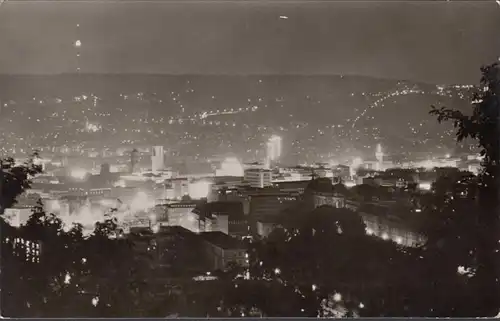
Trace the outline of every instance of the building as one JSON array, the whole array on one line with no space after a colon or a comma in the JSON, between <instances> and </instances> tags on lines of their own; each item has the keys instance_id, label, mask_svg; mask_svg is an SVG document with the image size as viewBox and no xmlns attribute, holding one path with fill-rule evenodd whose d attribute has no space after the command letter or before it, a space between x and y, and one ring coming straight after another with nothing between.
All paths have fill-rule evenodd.
<instances>
[{"instance_id":1,"label":"building","mask_svg":"<svg viewBox=\"0 0 500 321\"><path fill-rule=\"evenodd\" d=\"M263 238L267 238L272 231L279 225L274 218L270 218L262 217L257 220L256 227L256 232L259 237Z\"/></svg>"},{"instance_id":2,"label":"building","mask_svg":"<svg viewBox=\"0 0 500 321\"><path fill-rule=\"evenodd\" d=\"M253 219L265 218L279 215L283 211L297 204L298 199L299 201L299 196L293 194L276 192L271 194L252 194L247 197L249 216Z\"/></svg>"},{"instance_id":3,"label":"building","mask_svg":"<svg viewBox=\"0 0 500 321\"><path fill-rule=\"evenodd\" d=\"M266 167L269 167L268 168L278 161L281 155L282 151L282 141L281 137L274 135L269 139L267 143L266 158Z\"/></svg>"},{"instance_id":4,"label":"building","mask_svg":"<svg viewBox=\"0 0 500 321\"><path fill-rule=\"evenodd\" d=\"M199 228L197 220L197 215L192 212L197 207L199 203L195 202L177 202L179 203L162 204L156 205L153 211L156 217L156 222L163 226L179 226L184 228L193 232L197 232Z\"/></svg>"},{"instance_id":5,"label":"building","mask_svg":"<svg viewBox=\"0 0 500 321\"><path fill-rule=\"evenodd\" d=\"M283 193L302 194L304 193L306 188L310 182L310 180L302 180L298 181L290 181L280 182L274 183L274 185L279 191Z\"/></svg>"},{"instance_id":6,"label":"building","mask_svg":"<svg viewBox=\"0 0 500 321\"><path fill-rule=\"evenodd\" d=\"M232 264L243 267L248 267L249 265L247 250L245 245L240 241L228 235L218 231L214 232L202 232L200 235L204 242L204 253L205 259L210 270L214 271L219 270L227 270Z\"/></svg>"},{"instance_id":7,"label":"building","mask_svg":"<svg viewBox=\"0 0 500 321\"><path fill-rule=\"evenodd\" d=\"M165 164L164 155L164 151L163 146L153 146L151 159L152 165L152 171L155 172L162 171L164 168Z\"/></svg>"},{"instance_id":8,"label":"building","mask_svg":"<svg viewBox=\"0 0 500 321\"><path fill-rule=\"evenodd\" d=\"M307 187L305 192L304 198L309 207L313 209L326 205L331 206L338 208L345 208L345 201L347 193L348 193L346 187L341 184L333 185L331 180L328 178L319 178L311 181Z\"/></svg>"},{"instance_id":9,"label":"building","mask_svg":"<svg viewBox=\"0 0 500 321\"><path fill-rule=\"evenodd\" d=\"M243 211L243 204L240 202L221 201L217 202L201 203L192 211L196 215L196 219L198 223L198 230L202 232L219 231L228 235L240 238L249 234L248 222Z\"/></svg>"},{"instance_id":10,"label":"building","mask_svg":"<svg viewBox=\"0 0 500 321\"><path fill-rule=\"evenodd\" d=\"M248 183L251 187L259 188L263 188L267 187L272 186L272 172L271 170L261 169L248 169L244 171L244 181Z\"/></svg>"}]
</instances>

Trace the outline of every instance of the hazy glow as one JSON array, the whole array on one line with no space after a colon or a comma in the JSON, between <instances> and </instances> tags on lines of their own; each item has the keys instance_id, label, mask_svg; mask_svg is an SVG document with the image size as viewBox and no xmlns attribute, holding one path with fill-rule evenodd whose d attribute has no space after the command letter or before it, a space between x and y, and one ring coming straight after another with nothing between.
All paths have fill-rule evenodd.
<instances>
[{"instance_id":1,"label":"hazy glow","mask_svg":"<svg viewBox=\"0 0 500 321\"><path fill-rule=\"evenodd\" d=\"M144 211L154 206L155 204L154 200L150 199L147 194L143 192L139 192L134 198L131 203L130 205L130 209L133 213L134 212Z\"/></svg>"},{"instance_id":2,"label":"hazy glow","mask_svg":"<svg viewBox=\"0 0 500 321\"><path fill-rule=\"evenodd\" d=\"M71 176L72 177L76 179L83 180L86 176L89 173L86 170L82 169L73 169L70 174Z\"/></svg>"},{"instance_id":3,"label":"hazy glow","mask_svg":"<svg viewBox=\"0 0 500 321\"><path fill-rule=\"evenodd\" d=\"M419 183L419 188L423 190L430 190L431 188L431 183L425 182L421 182L423 183Z\"/></svg>"},{"instance_id":4,"label":"hazy glow","mask_svg":"<svg viewBox=\"0 0 500 321\"><path fill-rule=\"evenodd\" d=\"M274 161L278 159L281 155L282 143L282 138L278 136L274 135L269 139L269 140L267 144L267 160L270 161Z\"/></svg>"},{"instance_id":5,"label":"hazy glow","mask_svg":"<svg viewBox=\"0 0 500 321\"><path fill-rule=\"evenodd\" d=\"M230 158L227 158L222 162L221 167L219 172L219 176L231 176L242 177L244 174L244 170L242 165L239 160L233 157L228 157Z\"/></svg>"},{"instance_id":6,"label":"hazy glow","mask_svg":"<svg viewBox=\"0 0 500 321\"><path fill-rule=\"evenodd\" d=\"M188 186L188 192L189 196L193 199L199 199L208 197L209 194L211 189L211 183L207 181L195 181L197 182L190 183Z\"/></svg>"},{"instance_id":7,"label":"hazy glow","mask_svg":"<svg viewBox=\"0 0 500 321\"><path fill-rule=\"evenodd\" d=\"M382 232L382 236L381 236L383 240L388 240L389 239L389 235L388 234L384 232L383 234Z\"/></svg>"},{"instance_id":8,"label":"hazy glow","mask_svg":"<svg viewBox=\"0 0 500 321\"><path fill-rule=\"evenodd\" d=\"M350 181L346 181L344 184L345 186L349 188L354 186L356 185L355 182Z\"/></svg>"}]
</instances>

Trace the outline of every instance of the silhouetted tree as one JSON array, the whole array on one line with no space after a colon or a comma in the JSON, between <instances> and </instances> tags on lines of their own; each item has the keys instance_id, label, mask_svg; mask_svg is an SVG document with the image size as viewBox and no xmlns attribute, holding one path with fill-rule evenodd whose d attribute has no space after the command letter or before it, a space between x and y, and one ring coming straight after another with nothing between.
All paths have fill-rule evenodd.
<instances>
[{"instance_id":1,"label":"silhouetted tree","mask_svg":"<svg viewBox=\"0 0 500 321\"><path fill-rule=\"evenodd\" d=\"M457 131L457 141L460 142L468 138L476 140L481 150L483 170L480 177L481 181L479 185L479 201L480 209L475 214L477 218L477 226L476 230L477 240L477 267L476 278L481 289L482 305L482 315L491 316L496 315L499 307L498 266L498 229L500 205L499 199L500 167L500 71L497 63L481 68L482 76L480 90L474 94L472 115L467 115L457 110L446 108L433 108L430 113L437 116L438 121L452 121Z\"/></svg>"}]
</instances>

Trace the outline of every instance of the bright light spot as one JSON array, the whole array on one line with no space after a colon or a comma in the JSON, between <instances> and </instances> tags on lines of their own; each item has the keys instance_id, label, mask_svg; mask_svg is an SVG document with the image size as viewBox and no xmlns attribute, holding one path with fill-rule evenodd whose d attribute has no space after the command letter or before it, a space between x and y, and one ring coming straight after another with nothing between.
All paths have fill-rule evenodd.
<instances>
[{"instance_id":1,"label":"bright light spot","mask_svg":"<svg viewBox=\"0 0 500 321\"><path fill-rule=\"evenodd\" d=\"M302 312L306 311L302 308L301 311Z\"/></svg>"},{"instance_id":2,"label":"bright light spot","mask_svg":"<svg viewBox=\"0 0 500 321\"><path fill-rule=\"evenodd\" d=\"M78 41L75 41L74 46L77 47L81 47L82 44L80 40L76 40Z\"/></svg>"},{"instance_id":3,"label":"bright light spot","mask_svg":"<svg viewBox=\"0 0 500 321\"><path fill-rule=\"evenodd\" d=\"M262 266L263 264L262 260L261 262L260 260L259 265ZM500 242L500 241L499 240L499 242Z\"/></svg>"},{"instance_id":4,"label":"bright light spot","mask_svg":"<svg viewBox=\"0 0 500 321\"><path fill-rule=\"evenodd\" d=\"M370 228L366 228L366 234L369 235L373 235L374 233L375 232L371 229Z\"/></svg>"},{"instance_id":5,"label":"bright light spot","mask_svg":"<svg viewBox=\"0 0 500 321\"><path fill-rule=\"evenodd\" d=\"M342 295L339 293L335 293L333 296L333 300L336 302L340 302L342 299Z\"/></svg>"},{"instance_id":6,"label":"bright light spot","mask_svg":"<svg viewBox=\"0 0 500 321\"><path fill-rule=\"evenodd\" d=\"M359 308L362 309L364 308L364 304L363 303L359 303Z\"/></svg>"},{"instance_id":7,"label":"bright light spot","mask_svg":"<svg viewBox=\"0 0 500 321\"><path fill-rule=\"evenodd\" d=\"M151 229L153 233L158 233L160 229L160 227L158 224L153 226L152 227Z\"/></svg>"},{"instance_id":8,"label":"bright light spot","mask_svg":"<svg viewBox=\"0 0 500 321\"><path fill-rule=\"evenodd\" d=\"M91 304L95 307L98 305L99 301L99 297L94 297L91 302L93 303Z\"/></svg>"},{"instance_id":9,"label":"bright light spot","mask_svg":"<svg viewBox=\"0 0 500 321\"><path fill-rule=\"evenodd\" d=\"M247 253L245 253L245 258L249 258L249 254Z\"/></svg>"},{"instance_id":10,"label":"bright light spot","mask_svg":"<svg viewBox=\"0 0 500 321\"><path fill-rule=\"evenodd\" d=\"M347 181L343 184L348 188L350 188L356 185L355 182L351 181Z\"/></svg>"},{"instance_id":11,"label":"bright light spot","mask_svg":"<svg viewBox=\"0 0 500 321\"><path fill-rule=\"evenodd\" d=\"M244 174L244 170L242 165L239 161L239 160L233 157L229 157L231 158L227 158L222 162L220 170L217 171L217 176L227 176L242 177Z\"/></svg>"},{"instance_id":12,"label":"bright light spot","mask_svg":"<svg viewBox=\"0 0 500 321\"><path fill-rule=\"evenodd\" d=\"M278 268L275 268L274 272L277 276L278 275L281 273L281 270Z\"/></svg>"},{"instance_id":13,"label":"bright light spot","mask_svg":"<svg viewBox=\"0 0 500 321\"><path fill-rule=\"evenodd\" d=\"M419 213L420 212L423 210L419 209L415 209L415 212Z\"/></svg>"},{"instance_id":14,"label":"bright light spot","mask_svg":"<svg viewBox=\"0 0 500 321\"><path fill-rule=\"evenodd\" d=\"M86 263L87 261L87 259L86 258L82 258L81 261L82 263Z\"/></svg>"},{"instance_id":15,"label":"bright light spot","mask_svg":"<svg viewBox=\"0 0 500 321\"><path fill-rule=\"evenodd\" d=\"M82 169L73 169L70 174L71 176L72 177L76 179L83 180L86 176L88 172L86 170Z\"/></svg>"},{"instance_id":16,"label":"bright light spot","mask_svg":"<svg viewBox=\"0 0 500 321\"><path fill-rule=\"evenodd\" d=\"M395 238L395 242L398 244L402 244L403 242L403 241L402 237L399 236Z\"/></svg>"},{"instance_id":17,"label":"bright light spot","mask_svg":"<svg viewBox=\"0 0 500 321\"><path fill-rule=\"evenodd\" d=\"M209 276L211 275L211 272L206 272L206 275Z\"/></svg>"},{"instance_id":18,"label":"bright light spot","mask_svg":"<svg viewBox=\"0 0 500 321\"><path fill-rule=\"evenodd\" d=\"M423 190L430 190L431 188L431 183L424 182L426 183L421 183L419 184L419 188Z\"/></svg>"},{"instance_id":19,"label":"bright light spot","mask_svg":"<svg viewBox=\"0 0 500 321\"><path fill-rule=\"evenodd\" d=\"M285 20L289 18L286 16L280 16L280 19L284 19Z\"/></svg>"},{"instance_id":20,"label":"bright light spot","mask_svg":"<svg viewBox=\"0 0 500 321\"><path fill-rule=\"evenodd\" d=\"M70 276L69 271L65 276L64 283L66 284L70 284L71 278L71 274Z\"/></svg>"},{"instance_id":21,"label":"bright light spot","mask_svg":"<svg viewBox=\"0 0 500 321\"><path fill-rule=\"evenodd\" d=\"M312 291L316 291L317 287L314 283L312 286Z\"/></svg>"},{"instance_id":22,"label":"bright light spot","mask_svg":"<svg viewBox=\"0 0 500 321\"><path fill-rule=\"evenodd\" d=\"M211 182L203 180L201 181L197 181L189 184L188 187L188 195L193 199L199 199L208 197L209 194L211 189Z\"/></svg>"},{"instance_id":23,"label":"bright light spot","mask_svg":"<svg viewBox=\"0 0 500 321\"><path fill-rule=\"evenodd\" d=\"M389 235L388 234L384 232L383 234L382 232L382 236L381 236L383 240L388 240L389 239Z\"/></svg>"},{"instance_id":24,"label":"bright light spot","mask_svg":"<svg viewBox=\"0 0 500 321\"><path fill-rule=\"evenodd\" d=\"M450 154L446 154L445 156L446 158L450 158L452 156Z\"/></svg>"}]
</instances>

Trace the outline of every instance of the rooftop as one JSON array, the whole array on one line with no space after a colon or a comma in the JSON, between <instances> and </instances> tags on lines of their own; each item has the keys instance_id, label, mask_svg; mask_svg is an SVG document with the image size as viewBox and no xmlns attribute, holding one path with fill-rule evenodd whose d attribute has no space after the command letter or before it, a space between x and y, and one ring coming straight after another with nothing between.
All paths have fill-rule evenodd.
<instances>
[{"instance_id":1,"label":"rooftop","mask_svg":"<svg viewBox=\"0 0 500 321\"><path fill-rule=\"evenodd\" d=\"M241 249L241 250L245 249L245 245L243 243L232 237L219 231L213 232L203 232L199 235L207 242L223 249Z\"/></svg>"}]
</instances>

